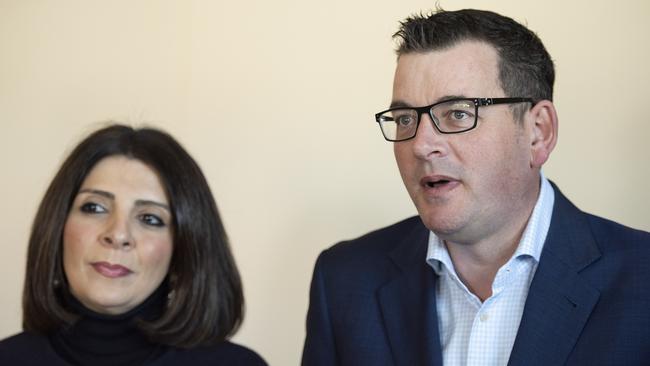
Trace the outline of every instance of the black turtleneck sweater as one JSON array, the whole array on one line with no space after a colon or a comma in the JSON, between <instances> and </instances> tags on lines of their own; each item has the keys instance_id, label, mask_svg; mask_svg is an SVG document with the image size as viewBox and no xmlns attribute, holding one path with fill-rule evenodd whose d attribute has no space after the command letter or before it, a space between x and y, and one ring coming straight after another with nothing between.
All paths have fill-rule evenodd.
<instances>
[{"instance_id":1,"label":"black turtleneck sweater","mask_svg":"<svg viewBox=\"0 0 650 366\"><path fill-rule=\"evenodd\" d=\"M85 307L70 295L64 296L66 305L81 318L72 326L58 331L48 337L24 332L0 341L0 365L31 366L41 365L56 366L130 366L221 365L266 366L265 362L254 352L244 347L228 342L209 347L201 347L185 350L152 343L140 332L136 324L137 319L152 320L160 316L166 300L165 289L161 287L139 306L124 314L112 316L95 313Z\"/></svg>"},{"instance_id":2,"label":"black turtleneck sweater","mask_svg":"<svg viewBox=\"0 0 650 366\"><path fill-rule=\"evenodd\" d=\"M69 294L64 295L64 302L71 311L81 317L72 327L60 330L50 337L51 344L55 351L70 364L77 365L112 366L116 365L131 366L143 365L154 360L164 352L166 347L151 343L137 327L137 320L153 320L161 316L166 300L166 291L165 286L161 286L147 299L143 303L126 313L114 316L101 314L91 311Z\"/></svg>"}]
</instances>

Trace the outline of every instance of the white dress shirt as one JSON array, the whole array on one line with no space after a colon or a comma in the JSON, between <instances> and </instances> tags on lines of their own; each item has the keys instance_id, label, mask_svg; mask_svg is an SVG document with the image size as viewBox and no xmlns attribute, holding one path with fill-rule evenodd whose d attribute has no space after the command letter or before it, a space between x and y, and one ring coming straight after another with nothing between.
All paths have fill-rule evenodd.
<instances>
[{"instance_id":1,"label":"white dress shirt","mask_svg":"<svg viewBox=\"0 0 650 366\"><path fill-rule=\"evenodd\" d=\"M539 197L516 250L511 258L498 271L492 285L492 295L482 303L478 297L469 291L458 277L444 242L431 232L429 238L427 257L427 262L439 276L436 288L438 323L444 365L474 366L479 365L506 365L510 356L522 315L530 284L536 269L549 227L554 203L554 192L548 180L541 174L541 187Z\"/></svg>"}]
</instances>

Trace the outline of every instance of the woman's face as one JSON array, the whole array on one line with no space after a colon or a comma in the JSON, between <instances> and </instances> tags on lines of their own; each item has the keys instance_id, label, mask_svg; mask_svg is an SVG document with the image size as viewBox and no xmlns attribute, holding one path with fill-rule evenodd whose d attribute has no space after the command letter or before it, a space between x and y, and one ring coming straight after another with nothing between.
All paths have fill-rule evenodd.
<instances>
[{"instance_id":1,"label":"woman's face","mask_svg":"<svg viewBox=\"0 0 650 366\"><path fill-rule=\"evenodd\" d=\"M158 175L150 167L139 161L122 156L112 156L99 161L84 180L67 217L63 235L63 265L71 293L87 308L102 314L122 314L139 305L156 290L167 274L172 256L172 216L170 206Z\"/></svg>"}]
</instances>

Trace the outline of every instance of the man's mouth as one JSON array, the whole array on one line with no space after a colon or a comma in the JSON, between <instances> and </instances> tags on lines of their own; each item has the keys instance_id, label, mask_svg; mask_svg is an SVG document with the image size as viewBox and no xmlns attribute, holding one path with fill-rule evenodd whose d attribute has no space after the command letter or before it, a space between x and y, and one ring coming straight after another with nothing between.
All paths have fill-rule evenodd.
<instances>
[{"instance_id":1,"label":"man's mouth","mask_svg":"<svg viewBox=\"0 0 650 366\"><path fill-rule=\"evenodd\" d=\"M447 176L428 176L421 179L421 185L426 188L430 188L435 189L443 187L449 184L457 181Z\"/></svg>"},{"instance_id":2,"label":"man's mouth","mask_svg":"<svg viewBox=\"0 0 650 366\"><path fill-rule=\"evenodd\" d=\"M449 183L450 181L446 179L440 179L442 180L432 181L428 181L425 183L427 187L433 188Z\"/></svg>"}]
</instances>

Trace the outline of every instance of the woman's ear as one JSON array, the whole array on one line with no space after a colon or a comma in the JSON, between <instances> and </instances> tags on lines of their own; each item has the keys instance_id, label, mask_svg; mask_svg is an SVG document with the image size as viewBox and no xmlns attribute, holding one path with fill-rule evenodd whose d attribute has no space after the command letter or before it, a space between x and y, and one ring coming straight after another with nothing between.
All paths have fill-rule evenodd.
<instances>
[{"instance_id":1,"label":"woman's ear","mask_svg":"<svg viewBox=\"0 0 650 366\"><path fill-rule=\"evenodd\" d=\"M552 102L548 100L540 100L529 110L527 118L530 118L531 148L530 164L532 168L540 168L548 159L557 142L558 134L558 117L554 106Z\"/></svg>"}]
</instances>

